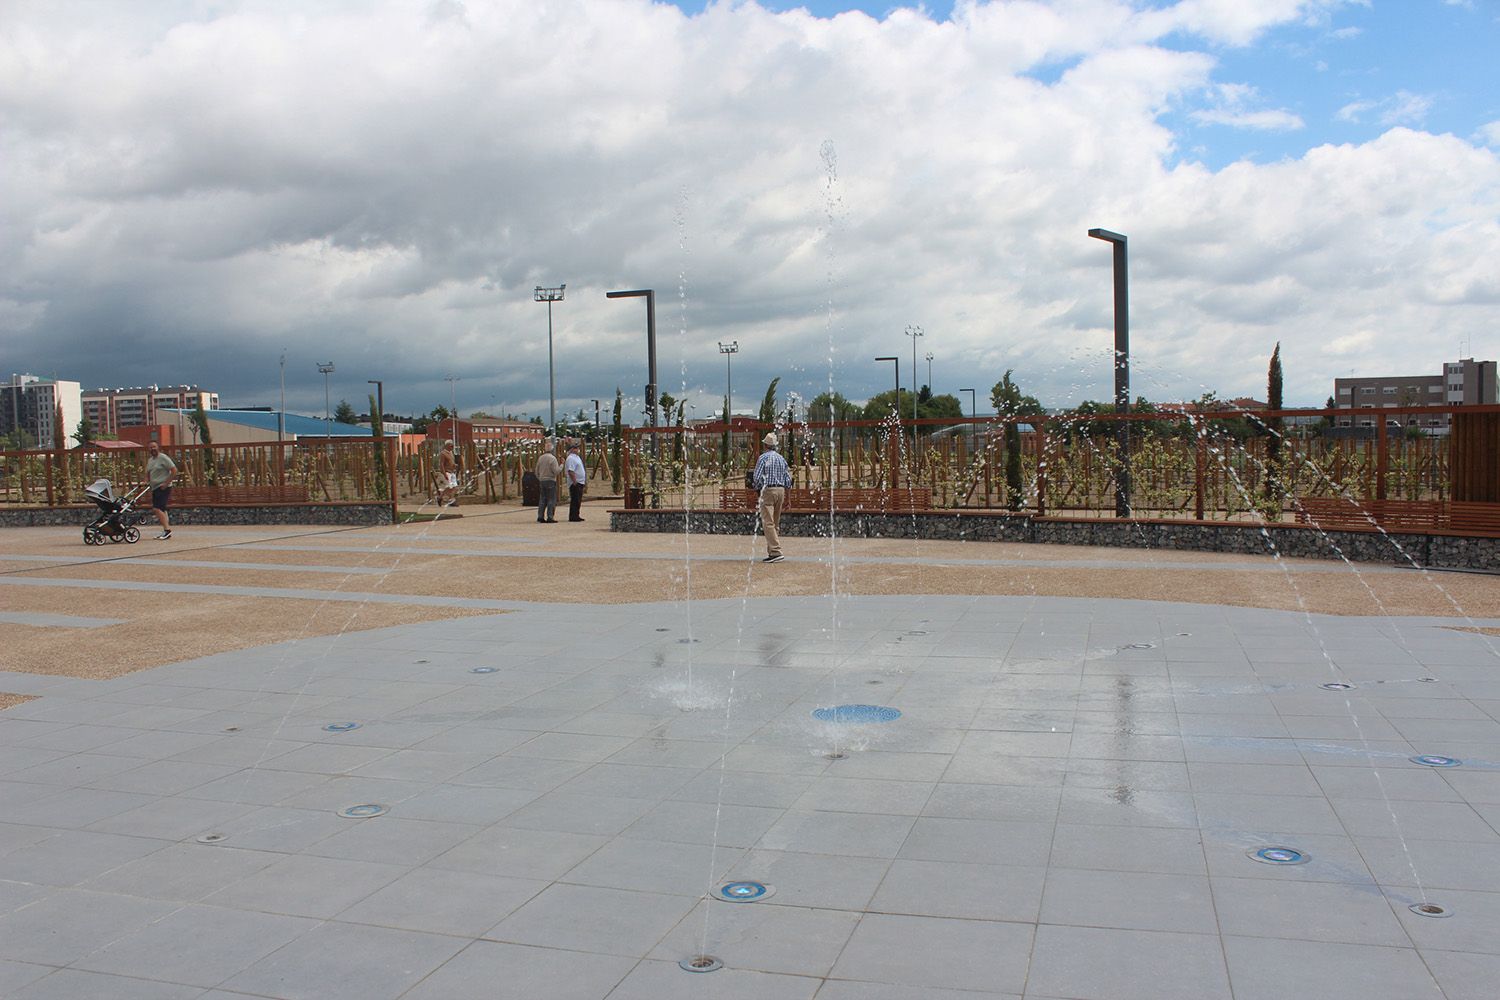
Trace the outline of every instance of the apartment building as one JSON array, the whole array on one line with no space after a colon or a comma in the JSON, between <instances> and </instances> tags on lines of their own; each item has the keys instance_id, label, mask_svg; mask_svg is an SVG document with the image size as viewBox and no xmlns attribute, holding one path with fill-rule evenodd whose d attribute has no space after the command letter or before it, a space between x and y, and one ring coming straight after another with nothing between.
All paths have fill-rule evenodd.
<instances>
[{"instance_id":1,"label":"apartment building","mask_svg":"<svg viewBox=\"0 0 1500 1000\"><path fill-rule=\"evenodd\" d=\"M1442 373L1405 376L1352 377L1335 379L1333 400L1336 408L1357 411L1376 411L1401 407L1491 404L1497 403L1496 381L1497 367L1496 361L1478 361L1469 358L1444 364ZM1447 434L1450 421L1447 414L1428 415L1416 413L1388 414L1355 412L1348 416L1337 417L1337 427L1377 427L1382 419L1390 426L1419 429L1428 434Z\"/></svg>"},{"instance_id":2,"label":"apartment building","mask_svg":"<svg viewBox=\"0 0 1500 1000\"><path fill-rule=\"evenodd\" d=\"M77 444L76 429L82 417L81 388L78 382L44 378L29 374L13 374L8 382L0 386L0 437L9 437L20 431L27 446L37 448L53 448L60 432L64 445L70 447Z\"/></svg>"},{"instance_id":3,"label":"apartment building","mask_svg":"<svg viewBox=\"0 0 1500 1000\"><path fill-rule=\"evenodd\" d=\"M90 390L82 394L83 411L98 434L117 435L126 427L154 426L162 422L158 411L165 409L178 410L195 410L200 400L205 410L216 410L219 404L218 394L193 385L163 386L152 385L141 387Z\"/></svg>"}]
</instances>

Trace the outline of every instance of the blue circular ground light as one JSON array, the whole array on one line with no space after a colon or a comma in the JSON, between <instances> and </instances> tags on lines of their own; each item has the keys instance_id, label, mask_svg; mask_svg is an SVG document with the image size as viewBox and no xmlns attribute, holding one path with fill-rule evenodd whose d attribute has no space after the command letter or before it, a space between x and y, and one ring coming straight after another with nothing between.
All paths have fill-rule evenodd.
<instances>
[{"instance_id":1,"label":"blue circular ground light","mask_svg":"<svg viewBox=\"0 0 1500 1000\"><path fill-rule=\"evenodd\" d=\"M1326 690L1347 690L1351 689L1355 686L1348 683L1338 682L1323 683L1319 686Z\"/></svg>"},{"instance_id":2,"label":"blue circular ground light","mask_svg":"<svg viewBox=\"0 0 1500 1000\"><path fill-rule=\"evenodd\" d=\"M474 674L491 674L497 672L497 668L490 666L481 666L472 669L470 672Z\"/></svg>"},{"instance_id":3,"label":"blue circular ground light","mask_svg":"<svg viewBox=\"0 0 1500 1000\"><path fill-rule=\"evenodd\" d=\"M356 722L348 722L344 723L331 723L323 727L325 731L334 732L345 732L354 730L360 728L361 724Z\"/></svg>"},{"instance_id":4,"label":"blue circular ground light","mask_svg":"<svg viewBox=\"0 0 1500 1000\"><path fill-rule=\"evenodd\" d=\"M902 714L899 710L890 707L860 704L854 704L815 709L812 713L813 717L821 721L829 721L837 723L867 723L888 722L900 718Z\"/></svg>"},{"instance_id":5,"label":"blue circular ground light","mask_svg":"<svg viewBox=\"0 0 1500 1000\"><path fill-rule=\"evenodd\" d=\"M1447 767L1456 767L1461 765L1462 761L1454 758L1438 755L1421 755L1408 758L1414 763L1425 766L1442 768Z\"/></svg>"},{"instance_id":6,"label":"blue circular ground light","mask_svg":"<svg viewBox=\"0 0 1500 1000\"><path fill-rule=\"evenodd\" d=\"M1288 847L1276 846L1270 846L1251 850L1247 853L1254 860L1269 864L1284 865L1294 865L1306 863L1310 857L1299 851Z\"/></svg>"},{"instance_id":7,"label":"blue circular ground light","mask_svg":"<svg viewBox=\"0 0 1500 1000\"><path fill-rule=\"evenodd\" d=\"M722 886L716 891L716 895L723 900L736 903L753 902L766 898L775 892L772 888L762 883L751 881L737 881Z\"/></svg>"},{"instance_id":8,"label":"blue circular ground light","mask_svg":"<svg viewBox=\"0 0 1500 1000\"><path fill-rule=\"evenodd\" d=\"M386 806L373 803L368 803L348 807L339 811L338 815L345 818L371 818L385 814L389 810Z\"/></svg>"}]
</instances>

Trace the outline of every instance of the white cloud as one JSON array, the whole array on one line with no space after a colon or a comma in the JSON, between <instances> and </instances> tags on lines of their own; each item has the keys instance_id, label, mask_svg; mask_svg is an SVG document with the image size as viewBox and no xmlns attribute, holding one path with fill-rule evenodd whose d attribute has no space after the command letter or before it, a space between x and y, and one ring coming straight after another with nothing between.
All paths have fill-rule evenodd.
<instances>
[{"instance_id":1,"label":"white cloud","mask_svg":"<svg viewBox=\"0 0 1500 1000\"><path fill-rule=\"evenodd\" d=\"M1373 366L1434 372L1459 336L1491 333L1496 284L1476 262L1500 257L1500 166L1491 148L1398 127L1365 144L1321 147L1275 164L1238 163L1218 171L1187 161L1161 113L1212 92L1217 102L1202 110L1240 127L1291 127L1292 112L1261 108L1253 91L1220 86L1209 45L1249 44L1273 26L1316 18L1332 4L1187 2L1150 10L1116 0L961 4L944 24L907 10L884 19L770 13L752 4L717 4L696 18L641 0L296 3L242 0L192 8L54 3L13 9L0 31L0 326L12 367L73 373L87 382L204 381L238 404L273 400L277 355L287 347L290 394L321 410L314 358L334 358L360 400L366 377L383 378L394 409L425 409L448 398L443 374L461 374L460 405L537 409L546 403L546 310L531 300L532 285L568 283L567 299L554 310L561 406L644 383L643 306L603 298L609 288L656 287L662 383L717 398L724 373L715 340L740 340L734 383L749 398L774 374L805 395L833 384L853 398L884 388L887 371L869 359L901 350L904 325L923 324L939 388L996 381L1007 367L1048 402L1109 395L1109 253L1084 233L1094 225L1129 233L1139 390L1156 398L1255 392L1273 342L1283 342L1289 399L1318 402L1347 363L1340 338L1369 335Z\"/></svg>"},{"instance_id":2,"label":"white cloud","mask_svg":"<svg viewBox=\"0 0 1500 1000\"><path fill-rule=\"evenodd\" d=\"M1481 126L1476 135L1476 140L1492 147L1500 148L1500 119Z\"/></svg>"},{"instance_id":3,"label":"white cloud","mask_svg":"<svg viewBox=\"0 0 1500 1000\"><path fill-rule=\"evenodd\" d=\"M1344 105L1336 113L1337 120L1349 122L1362 122L1366 116L1375 113L1375 119L1380 125L1388 127L1400 125L1421 125L1434 104L1431 97L1402 90L1391 96L1377 100L1360 100Z\"/></svg>"},{"instance_id":4,"label":"white cloud","mask_svg":"<svg viewBox=\"0 0 1500 1000\"><path fill-rule=\"evenodd\" d=\"M1191 112L1190 117L1199 123L1268 131L1295 131L1306 125L1299 116L1287 110L1258 108L1260 97L1255 87L1242 84L1220 84L1213 88L1209 96L1209 106Z\"/></svg>"}]
</instances>

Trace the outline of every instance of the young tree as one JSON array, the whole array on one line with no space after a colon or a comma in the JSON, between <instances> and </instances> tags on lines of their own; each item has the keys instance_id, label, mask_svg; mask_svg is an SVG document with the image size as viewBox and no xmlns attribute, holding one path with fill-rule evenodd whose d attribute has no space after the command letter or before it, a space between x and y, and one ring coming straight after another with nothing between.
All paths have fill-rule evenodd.
<instances>
[{"instance_id":1,"label":"young tree","mask_svg":"<svg viewBox=\"0 0 1500 1000\"><path fill-rule=\"evenodd\" d=\"M781 377L777 377L772 379L768 386L760 408L759 417L759 423L766 425L774 425L776 418L776 391Z\"/></svg>"},{"instance_id":2,"label":"young tree","mask_svg":"<svg viewBox=\"0 0 1500 1000\"><path fill-rule=\"evenodd\" d=\"M377 496L384 497L386 493L387 475L385 456L383 421L383 415L378 412L376 395L372 393L369 396L369 410L371 418L372 435L375 442L374 451L374 464L376 472L376 488Z\"/></svg>"},{"instance_id":3,"label":"young tree","mask_svg":"<svg viewBox=\"0 0 1500 1000\"><path fill-rule=\"evenodd\" d=\"M621 391L618 386L613 407L611 437L612 492L616 494L620 493L622 487L621 470L622 424L622 396Z\"/></svg>"},{"instance_id":4,"label":"young tree","mask_svg":"<svg viewBox=\"0 0 1500 1000\"><path fill-rule=\"evenodd\" d=\"M347 400L341 399L333 414L333 419L337 422L347 424L354 424L358 422L358 415L352 406Z\"/></svg>"},{"instance_id":5,"label":"young tree","mask_svg":"<svg viewBox=\"0 0 1500 1000\"><path fill-rule=\"evenodd\" d=\"M200 442L206 446L202 453L206 484L213 485L216 481L216 469L215 458L207 415L200 397L191 416L191 420L196 430Z\"/></svg>"},{"instance_id":6,"label":"young tree","mask_svg":"<svg viewBox=\"0 0 1500 1000\"><path fill-rule=\"evenodd\" d=\"M1019 422L1015 418L1038 415L1044 412L1037 398L1022 393L1018 385L1012 379L1013 369L1007 369L1001 381L992 388L991 399L997 415L1004 418L1012 418L1005 428L1006 476L1008 504L1013 511L1020 508L1024 495L1022 475Z\"/></svg>"},{"instance_id":7,"label":"young tree","mask_svg":"<svg viewBox=\"0 0 1500 1000\"><path fill-rule=\"evenodd\" d=\"M1283 419L1278 415L1272 415L1267 420L1266 465L1265 494L1271 508L1279 515L1282 492L1282 439ZM1269 409L1274 412L1283 409L1283 374L1278 341L1268 364L1267 400Z\"/></svg>"},{"instance_id":8,"label":"young tree","mask_svg":"<svg viewBox=\"0 0 1500 1000\"><path fill-rule=\"evenodd\" d=\"M88 416L84 415L79 421L74 434L80 448L85 448L93 444L98 438L93 424Z\"/></svg>"},{"instance_id":9,"label":"young tree","mask_svg":"<svg viewBox=\"0 0 1500 1000\"><path fill-rule=\"evenodd\" d=\"M726 394L724 401L722 421L724 426L721 437L720 458L720 476L727 475L729 464L731 416L730 409L730 399Z\"/></svg>"}]
</instances>

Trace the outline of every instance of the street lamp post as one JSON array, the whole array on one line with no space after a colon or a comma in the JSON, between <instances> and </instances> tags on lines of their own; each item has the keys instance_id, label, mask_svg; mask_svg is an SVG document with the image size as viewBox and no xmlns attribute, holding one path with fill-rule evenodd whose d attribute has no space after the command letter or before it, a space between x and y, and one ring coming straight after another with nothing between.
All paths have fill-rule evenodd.
<instances>
[{"instance_id":1,"label":"street lamp post","mask_svg":"<svg viewBox=\"0 0 1500 1000\"><path fill-rule=\"evenodd\" d=\"M912 372L914 381L912 411L913 423L913 439L915 443L916 427L915 422L917 418L917 389L915 382L917 368L916 364L917 356L917 340L925 335L921 326L908 325L905 330L905 335L912 339L913 351L913 363Z\"/></svg>"},{"instance_id":2,"label":"street lamp post","mask_svg":"<svg viewBox=\"0 0 1500 1000\"><path fill-rule=\"evenodd\" d=\"M1114 324L1115 328L1114 369L1115 409L1117 416L1116 438L1119 467L1116 494L1116 517L1129 517L1131 512L1130 422L1127 418L1130 406L1129 393L1129 340L1127 236L1094 227L1088 231L1088 236L1111 243L1113 248Z\"/></svg>"},{"instance_id":3,"label":"street lamp post","mask_svg":"<svg viewBox=\"0 0 1500 1000\"><path fill-rule=\"evenodd\" d=\"M600 400L594 398L592 402L594 406L596 418L595 420L596 430L596 440L600 435L602 430L601 426L600 409Z\"/></svg>"},{"instance_id":4,"label":"street lamp post","mask_svg":"<svg viewBox=\"0 0 1500 1000\"><path fill-rule=\"evenodd\" d=\"M285 364L286 358L284 350L280 357L280 403L278 415L278 444L284 440L285 428Z\"/></svg>"},{"instance_id":5,"label":"street lamp post","mask_svg":"<svg viewBox=\"0 0 1500 1000\"><path fill-rule=\"evenodd\" d=\"M958 391L962 393L966 392L970 394L971 398L971 421L969 425L970 448L972 450L974 442L974 434L977 429L973 419L977 416L976 409L976 390L973 388L965 388Z\"/></svg>"},{"instance_id":6,"label":"street lamp post","mask_svg":"<svg viewBox=\"0 0 1500 1000\"><path fill-rule=\"evenodd\" d=\"M928 380L927 385L930 395L934 394L932 376L932 362L934 358L934 354L930 351L925 354L925 359L927 363L927 368Z\"/></svg>"},{"instance_id":7,"label":"street lamp post","mask_svg":"<svg viewBox=\"0 0 1500 1000\"><path fill-rule=\"evenodd\" d=\"M457 441L456 382L463 378L451 375L444 376L444 380L450 384L450 408L449 417L451 440Z\"/></svg>"},{"instance_id":8,"label":"street lamp post","mask_svg":"<svg viewBox=\"0 0 1500 1000\"><path fill-rule=\"evenodd\" d=\"M725 404L727 413L732 416L732 356L739 351L737 340L727 344L718 341L718 351L726 357L726 389Z\"/></svg>"},{"instance_id":9,"label":"street lamp post","mask_svg":"<svg viewBox=\"0 0 1500 1000\"><path fill-rule=\"evenodd\" d=\"M325 379L325 437L331 438L331 409L330 405L331 397L329 391L329 381L328 376L335 371L335 364L331 361L318 363L318 371L324 375Z\"/></svg>"},{"instance_id":10,"label":"street lamp post","mask_svg":"<svg viewBox=\"0 0 1500 1000\"><path fill-rule=\"evenodd\" d=\"M548 350L549 372L549 427L551 433L555 433L556 424L555 403L555 387L553 339L552 303L564 300L565 284L554 288L535 286L534 300L538 302L546 302L548 307Z\"/></svg>"},{"instance_id":11,"label":"street lamp post","mask_svg":"<svg viewBox=\"0 0 1500 1000\"><path fill-rule=\"evenodd\" d=\"M376 405L377 413L374 420L380 423L379 429L372 426L372 434L383 433L383 419L384 415L383 398L383 380L367 380L368 384L376 385L377 390Z\"/></svg>"},{"instance_id":12,"label":"street lamp post","mask_svg":"<svg viewBox=\"0 0 1500 1000\"><path fill-rule=\"evenodd\" d=\"M653 428L650 445L651 455L649 466L652 507L659 507L660 503L657 491L658 459L658 438L654 429L657 424L657 372L654 289L608 291L605 296L610 299L640 297L646 298L648 349L648 382L646 386L646 409L649 426Z\"/></svg>"}]
</instances>

